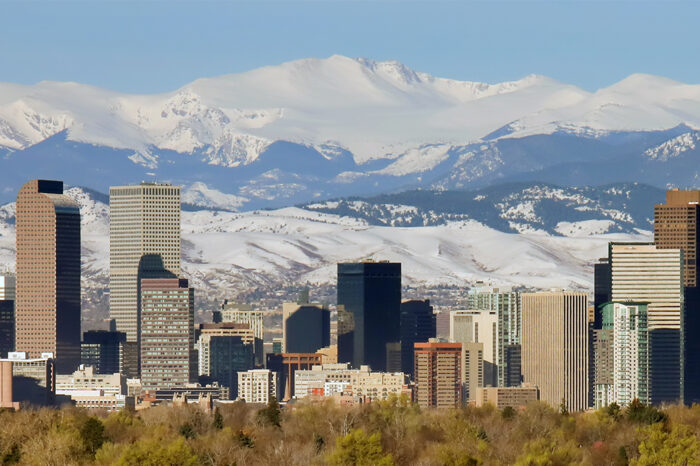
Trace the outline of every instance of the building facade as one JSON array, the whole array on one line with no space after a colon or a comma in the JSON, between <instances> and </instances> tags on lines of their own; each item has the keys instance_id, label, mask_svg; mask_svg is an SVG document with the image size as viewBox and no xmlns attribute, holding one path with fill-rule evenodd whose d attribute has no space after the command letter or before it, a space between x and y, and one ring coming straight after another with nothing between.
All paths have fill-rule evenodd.
<instances>
[{"instance_id":1,"label":"building facade","mask_svg":"<svg viewBox=\"0 0 700 466\"><path fill-rule=\"evenodd\" d=\"M451 408L459 405L462 401L461 386L461 361L462 347L461 343L448 343L428 342L428 343L414 343L415 379L415 401L422 407Z\"/></svg>"},{"instance_id":2,"label":"building facade","mask_svg":"<svg viewBox=\"0 0 700 466\"><path fill-rule=\"evenodd\" d=\"M462 401L466 402L475 401L478 387L484 387L484 347L483 343L475 342L462 343L461 367Z\"/></svg>"},{"instance_id":3,"label":"building facade","mask_svg":"<svg viewBox=\"0 0 700 466\"><path fill-rule=\"evenodd\" d=\"M497 331L494 363L497 369L497 385L502 387L509 386L519 386L521 382L520 365L520 354L521 330L522 324L521 319L520 294L509 288L499 288L487 286L478 286L471 289L468 294L468 305L469 309L495 312L497 316Z\"/></svg>"},{"instance_id":4,"label":"building facade","mask_svg":"<svg viewBox=\"0 0 700 466\"><path fill-rule=\"evenodd\" d=\"M413 355L414 343L419 342L427 342L432 338L436 338L436 317L429 300L406 300L401 303L400 337L401 345L401 371L406 374L413 375Z\"/></svg>"},{"instance_id":5,"label":"building facade","mask_svg":"<svg viewBox=\"0 0 700 466\"><path fill-rule=\"evenodd\" d=\"M15 343L15 310L16 288L16 280L14 275L8 274L0 274L0 358L6 358L8 353L14 351Z\"/></svg>"},{"instance_id":6,"label":"building facade","mask_svg":"<svg viewBox=\"0 0 700 466\"><path fill-rule=\"evenodd\" d=\"M522 368L524 382L537 386L540 391L540 399L558 408L563 401L566 405L569 411L582 411L588 408L589 401L588 368L588 297L584 292L556 292L522 293Z\"/></svg>"},{"instance_id":7,"label":"building facade","mask_svg":"<svg viewBox=\"0 0 700 466\"><path fill-rule=\"evenodd\" d=\"M611 267L612 302L647 303L647 323L649 332L650 358L650 399L653 404L659 404L665 402L676 402L683 399L682 389L683 385L684 361L682 323L685 306L685 293L683 275L683 255L680 249L659 249L652 243L609 243L609 255Z\"/></svg>"},{"instance_id":8,"label":"building facade","mask_svg":"<svg viewBox=\"0 0 700 466\"><path fill-rule=\"evenodd\" d=\"M76 201L63 193L62 181L40 180L28 181L18 192L16 207L16 238L17 262L15 316L15 351L26 352L30 358L37 358L43 353L52 353L55 359L56 370L61 373L69 373L76 369L80 362L81 289L80 278L80 210Z\"/></svg>"},{"instance_id":9,"label":"building facade","mask_svg":"<svg viewBox=\"0 0 700 466\"><path fill-rule=\"evenodd\" d=\"M310 303L303 304L291 303L283 303L282 307L283 323L283 334L282 351L289 353L314 353L321 349L330 345L330 311L320 304Z\"/></svg>"},{"instance_id":10,"label":"building facade","mask_svg":"<svg viewBox=\"0 0 700 466\"><path fill-rule=\"evenodd\" d=\"M116 330L126 333L128 342L138 342L140 320L140 278L175 278L180 276L180 247L181 237L180 222L181 216L180 187L164 184L143 183L139 185L110 187L110 317L116 322Z\"/></svg>"},{"instance_id":11,"label":"building facade","mask_svg":"<svg viewBox=\"0 0 700 466\"><path fill-rule=\"evenodd\" d=\"M185 385L196 380L196 355L194 349L194 289L189 287L187 279L141 279L141 377L144 390L153 390Z\"/></svg>"},{"instance_id":12,"label":"building facade","mask_svg":"<svg viewBox=\"0 0 700 466\"><path fill-rule=\"evenodd\" d=\"M537 386L524 386L520 387L486 387L478 388L475 398L475 404L480 407L490 403L494 405L497 409L501 410L507 407L516 408L524 408L530 403L537 401L539 398L539 392Z\"/></svg>"},{"instance_id":13,"label":"building facade","mask_svg":"<svg viewBox=\"0 0 700 466\"><path fill-rule=\"evenodd\" d=\"M252 370L244 371L238 373L238 399L246 401L248 403L253 403L268 404L273 397L277 399L278 373L266 369L256 369Z\"/></svg>"},{"instance_id":14,"label":"building facade","mask_svg":"<svg viewBox=\"0 0 700 466\"><path fill-rule=\"evenodd\" d=\"M477 342L483 344L483 386L497 386L499 370L498 362L501 357L499 350L498 323L498 311L482 310L459 310L450 312L450 342L467 343Z\"/></svg>"},{"instance_id":15,"label":"building facade","mask_svg":"<svg viewBox=\"0 0 700 466\"><path fill-rule=\"evenodd\" d=\"M120 359L120 355L123 351L123 346L126 342L126 334L121 332L98 330L84 332L81 347L81 364L85 366L92 366L96 374L108 374L119 373L121 368Z\"/></svg>"},{"instance_id":16,"label":"building facade","mask_svg":"<svg viewBox=\"0 0 700 466\"><path fill-rule=\"evenodd\" d=\"M29 358L26 352L10 352L7 359L1 361L12 362L13 390L13 399L22 405L37 406L49 406L55 403L55 389L56 373L54 361L51 353L45 353L36 358Z\"/></svg>"},{"instance_id":17,"label":"building facade","mask_svg":"<svg viewBox=\"0 0 700 466\"><path fill-rule=\"evenodd\" d=\"M216 382L220 385L228 387L232 399L236 399L238 395L238 373L255 368L253 346L243 341L243 338L234 336L217 336L215 335L210 337L209 345L209 372L208 377L203 378L207 383Z\"/></svg>"},{"instance_id":18,"label":"building facade","mask_svg":"<svg viewBox=\"0 0 700 466\"><path fill-rule=\"evenodd\" d=\"M264 340L264 316L262 311L253 309L250 305L231 302L225 300L221 308L220 314L222 323L227 323L247 324L253 330L253 334L255 338L254 346L255 362L259 365L263 365L264 361L264 350L263 346Z\"/></svg>"},{"instance_id":19,"label":"building facade","mask_svg":"<svg viewBox=\"0 0 700 466\"><path fill-rule=\"evenodd\" d=\"M196 345L198 356L198 372L199 376L210 376L211 360L211 340L213 336L222 337L239 337L243 343L250 346L249 351L252 355L254 351L256 339L254 335L253 330L248 324L244 324L228 322L222 322L220 323L206 323L198 325L199 337Z\"/></svg>"},{"instance_id":20,"label":"building facade","mask_svg":"<svg viewBox=\"0 0 700 466\"><path fill-rule=\"evenodd\" d=\"M282 401L289 401L293 396L295 392L295 388L294 384L295 378L295 372L298 370L309 370L314 366L322 364L322 355L318 353L284 353L280 354L267 354L266 368L278 373L279 393Z\"/></svg>"},{"instance_id":21,"label":"building facade","mask_svg":"<svg viewBox=\"0 0 700 466\"><path fill-rule=\"evenodd\" d=\"M377 262L364 262L360 263L338 263L337 303L349 318L345 318L341 336L340 311L339 316L338 357L340 362L350 362L356 369L362 365L369 365L373 370L386 371L389 344L400 342L401 267L401 263Z\"/></svg>"}]
</instances>

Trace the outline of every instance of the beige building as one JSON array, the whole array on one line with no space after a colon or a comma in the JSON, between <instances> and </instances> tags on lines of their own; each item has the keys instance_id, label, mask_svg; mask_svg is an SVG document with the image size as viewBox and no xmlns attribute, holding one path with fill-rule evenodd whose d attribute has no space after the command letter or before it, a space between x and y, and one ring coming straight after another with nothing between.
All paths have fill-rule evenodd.
<instances>
[{"instance_id":1,"label":"beige building","mask_svg":"<svg viewBox=\"0 0 700 466\"><path fill-rule=\"evenodd\" d=\"M180 222L181 216L180 187L164 184L143 183L139 185L110 187L110 317L115 320L117 331L126 332L128 342L137 342L139 337L140 314L139 303L139 278L161 278L170 274L175 277L180 277L180 246L181 237Z\"/></svg>"},{"instance_id":2,"label":"beige building","mask_svg":"<svg viewBox=\"0 0 700 466\"><path fill-rule=\"evenodd\" d=\"M263 311L257 310L253 310L251 306L247 304L243 304L225 301L221 310L221 320L225 323L230 323L247 324L253 330L253 334L256 339L254 345L255 363L261 366L264 364L264 350L263 346L264 338L264 316Z\"/></svg>"},{"instance_id":3,"label":"beige building","mask_svg":"<svg viewBox=\"0 0 700 466\"><path fill-rule=\"evenodd\" d=\"M473 342L462 343L461 371L462 377L463 397L463 401L474 401L477 393L477 389L484 386L484 361L483 359L484 347L483 343Z\"/></svg>"},{"instance_id":4,"label":"beige building","mask_svg":"<svg viewBox=\"0 0 700 466\"><path fill-rule=\"evenodd\" d=\"M56 375L56 394L70 396L74 394L79 395L89 391L97 391L101 395L125 395L127 392L126 377L118 373L110 374L95 374L93 366L81 366L71 375Z\"/></svg>"},{"instance_id":5,"label":"beige building","mask_svg":"<svg viewBox=\"0 0 700 466\"><path fill-rule=\"evenodd\" d=\"M266 369L255 369L238 373L238 399L246 401L248 403L258 403L267 404L272 397L278 398L278 373Z\"/></svg>"},{"instance_id":6,"label":"beige building","mask_svg":"<svg viewBox=\"0 0 700 466\"><path fill-rule=\"evenodd\" d=\"M369 366L364 365L357 369L350 369L349 363L325 364L313 366L310 370L299 370L295 372L295 398L305 398L311 396L318 396L327 397L347 391L351 391L354 397L358 397L366 401L386 400L390 395L401 395L406 387L406 376L401 372L372 372Z\"/></svg>"},{"instance_id":7,"label":"beige building","mask_svg":"<svg viewBox=\"0 0 700 466\"><path fill-rule=\"evenodd\" d=\"M476 406L482 407L489 402L499 409L503 409L507 407L516 408L525 407L527 404L538 400L538 388L535 386L525 386L521 387L482 387L477 389L475 398Z\"/></svg>"},{"instance_id":8,"label":"beige building","mask_svg":"<svg viewBox=\"0 0 700 466\"><path fill-rule=\"evenodd\" d=\"M528 293L522 294L522 371L524 382L535 385L540 388L540 399L558 408L563 401L570 411L582 411L588 408L588 299L586 293L553 291L554 292Z\"/></svg>"},{"instance_id":9,"label":"beige building","mask_svg":"<svg viewBox=\"0 0 700 466\"><path fill-rule=\"evenodd\" d=\"M483 359L483 381L481 386L498 386L498 362L499 358L498 331L498 312L493 310L458 310L450 312L450 341L457 343L470 343L477 342L483 345L482 353Z\"/></svg>"}]
</instances>

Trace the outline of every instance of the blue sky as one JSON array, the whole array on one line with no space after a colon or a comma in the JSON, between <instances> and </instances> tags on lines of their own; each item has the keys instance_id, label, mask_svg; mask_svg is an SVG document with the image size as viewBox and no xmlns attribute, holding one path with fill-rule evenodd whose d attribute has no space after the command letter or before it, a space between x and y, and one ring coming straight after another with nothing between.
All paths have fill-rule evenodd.
<instances>
[{"instance_id":1,"label":"blue sky","mask_svg":"<svg viewBox=\"0 0 700 466\"><path fill-rule=\"evenodd\" d=\"M138 2L112 1L74 2L0 1L0 81L34 83L43 80L76 81L128 92L155 92L173 90L197 78L245 71L253 68L305 57L326 57L334 54L398 60L417 70L455 79L491 82L516 79L532 73L543 74L590 90L609 85L635 72L656 74L687 82L700 83L700 2L608 2L594 1L524 2L306 1L204 2L164 1Z\"/></svg>"}]
</instances>

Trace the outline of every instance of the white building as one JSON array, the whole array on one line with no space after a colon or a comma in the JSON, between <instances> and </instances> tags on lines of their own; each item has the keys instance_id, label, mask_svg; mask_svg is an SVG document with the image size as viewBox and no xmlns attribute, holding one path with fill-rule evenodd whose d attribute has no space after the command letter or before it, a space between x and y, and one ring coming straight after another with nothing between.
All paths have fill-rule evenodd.
<instances>
[{"instance_id":1,"label":"white building","mask_svg":"<svg viewBox=\"0 0 700 466\"><path fill-rule=\"evenodd\" d=\"M498 386L498 367L499 355L498 332L498 312L493 310L459 310L450 312L450 342L459 343L483 343L483 386Z\"/></svg>"},{"instance_id":2,"label":"white building","mask_svg":"<svg viewBox=\"0 0 700 466\"><path fill-rule=\"evenodd\" d=\"M56 394L71 396L75 395L96 396L106 396L127 395L127 390L126 377L118 373L112 374L95 374L92 366L85 366L81 365L73 374L67 375L56 375Z\"/></svg>"},{"instance_id":3,"label":"white building","mask_svg":"<svg viewBox=\"0 0 700 466\"><path fill-rule=\"evenodd\" d=\"M613 399L619 406L627 406L636 398L648 403L649 389L648 384L649 380L648 337L646 305L613 303L614 318L613 349L614 368L613 375Z\"/></svg>"},{"instance_id":4,"label":"white building","mask_svg":"<svg viewBox=\"0 0 700 466\"><path fill-rule=\"evenodd\" d=\"M313 366L311 370L295 370L295 398L303 398L313 395L315 391L318 395L326 397L341 393L351 388L354 396L366 398L372 401L377 400L385 400L392 394L400 395L406 385L406 376L400 372L391 373L387 372L372 372L368 366L362 366L358 369L350 369L349 363L341 363L337 364L326 364Z\"/></svg>"},{"instance_id":5,"label":"white building","mask_svg":"<svg viewBox=\"0 0 700 466\"><path fill-rule=\"evenodd\" d=\"M0 300L16 300L16 279L14 275L10 274L0 274Z\"/></svg>"},{"instance_id":6,"label":"white building","mask_svg":"<svg viewBox=\"0 0 700 466\"><path fill-rule=\"evenodd\" d=\"M278 384L278 373L266 369L256 369L238 373L238 399L243 400L249 403L260 403L267 404L272 397L278 398L277 390Z\"/></svg>"}]
</instances>

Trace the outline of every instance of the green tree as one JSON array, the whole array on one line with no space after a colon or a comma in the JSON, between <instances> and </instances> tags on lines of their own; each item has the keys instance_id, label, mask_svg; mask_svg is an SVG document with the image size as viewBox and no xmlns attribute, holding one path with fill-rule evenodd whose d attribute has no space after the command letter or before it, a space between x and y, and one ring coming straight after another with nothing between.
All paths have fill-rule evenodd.
<instances>
[{"instance_id":1,"label":"green tree","mask_svg":"<svg viewBox=\"0 0 700 466\"><path fill-rule=\"evenodd\" d=\"M218 407L217 406L214 413L213 426L216 430L220 430L223 429L224 425L224 420L222 415Z\"/></svg>"},{"instance_id":2,"label":"green tree","mask_svg":"<svg viewBox=\"0 0 700 466\"><path fill-rule=\"evenodd\" d=\"M343 437L339 437L336 441L336 448L327 458L329 465L340 466L363 466L367 465L390 466L394 464L391 454L385 454L382 447L380 433L376 433L368 436L362 429L355 429Z\"/></svg>"},{"instance_id":3,"label":"green tree","mask_svg":"<svg viewBox=\"0 0 700 466\"><path fill-rule=\"evenodd\" d=\"M272 397L269 402L266 408L259 410L257 414L257 418L260 423L264 425L269 425L279 427L281 426L281 412L279 404L276 398Z\"/></svg>"},{"instance_id":4,"label":"green tree","mask_svg":"<svg viewBox=\"0 0 700 466\"><path fill-rule=\"evenodd\" d=\"M665 413L650 405L646 405L637 399L634 399L627 408L625 412L626 418L633 422L644 424L652 424L666 421L667 417Z\"/></svg>"},{"instance_id":5,"label":"green tree","mask_svg":"<svg viewBox=\"0 0 700 466\"><path fill-rule=\"evenodd\" d=\"M515 466L561 466L580 463L581 459L581 453L571 441L565 441L560 435L555 439L551 437L544 438L539 438L527 443L522 454L517 460Z\"/></svg>"},{"instance_id":6,"label":"green tree","mask_svg":"<svg viewBox=\"0 0 700 466\"><path fill-rule=\"evenodd\" d=\"M80 427L79 431L86 450L90 455L94 456L97 451L101 447L105 440L105 433L104 435L105 428L102 422L98 419L94 417L89 417Z\"/></svg>"},{"instance_id":7,"label":"green tree","mask_svg":"<svg viewBox=\"0 0 700 466\"><path fill-rule=\"evenodd\" d=\"M639 458L632 461L631 465L640 466L664 465L673 466L695 465L700 464L700 446L696 437L689 427L682 425L676 426L669 432L665 432L663 424L655 423L639 431L644 435L639 447Z\"/></svg>"}]
</instances>

